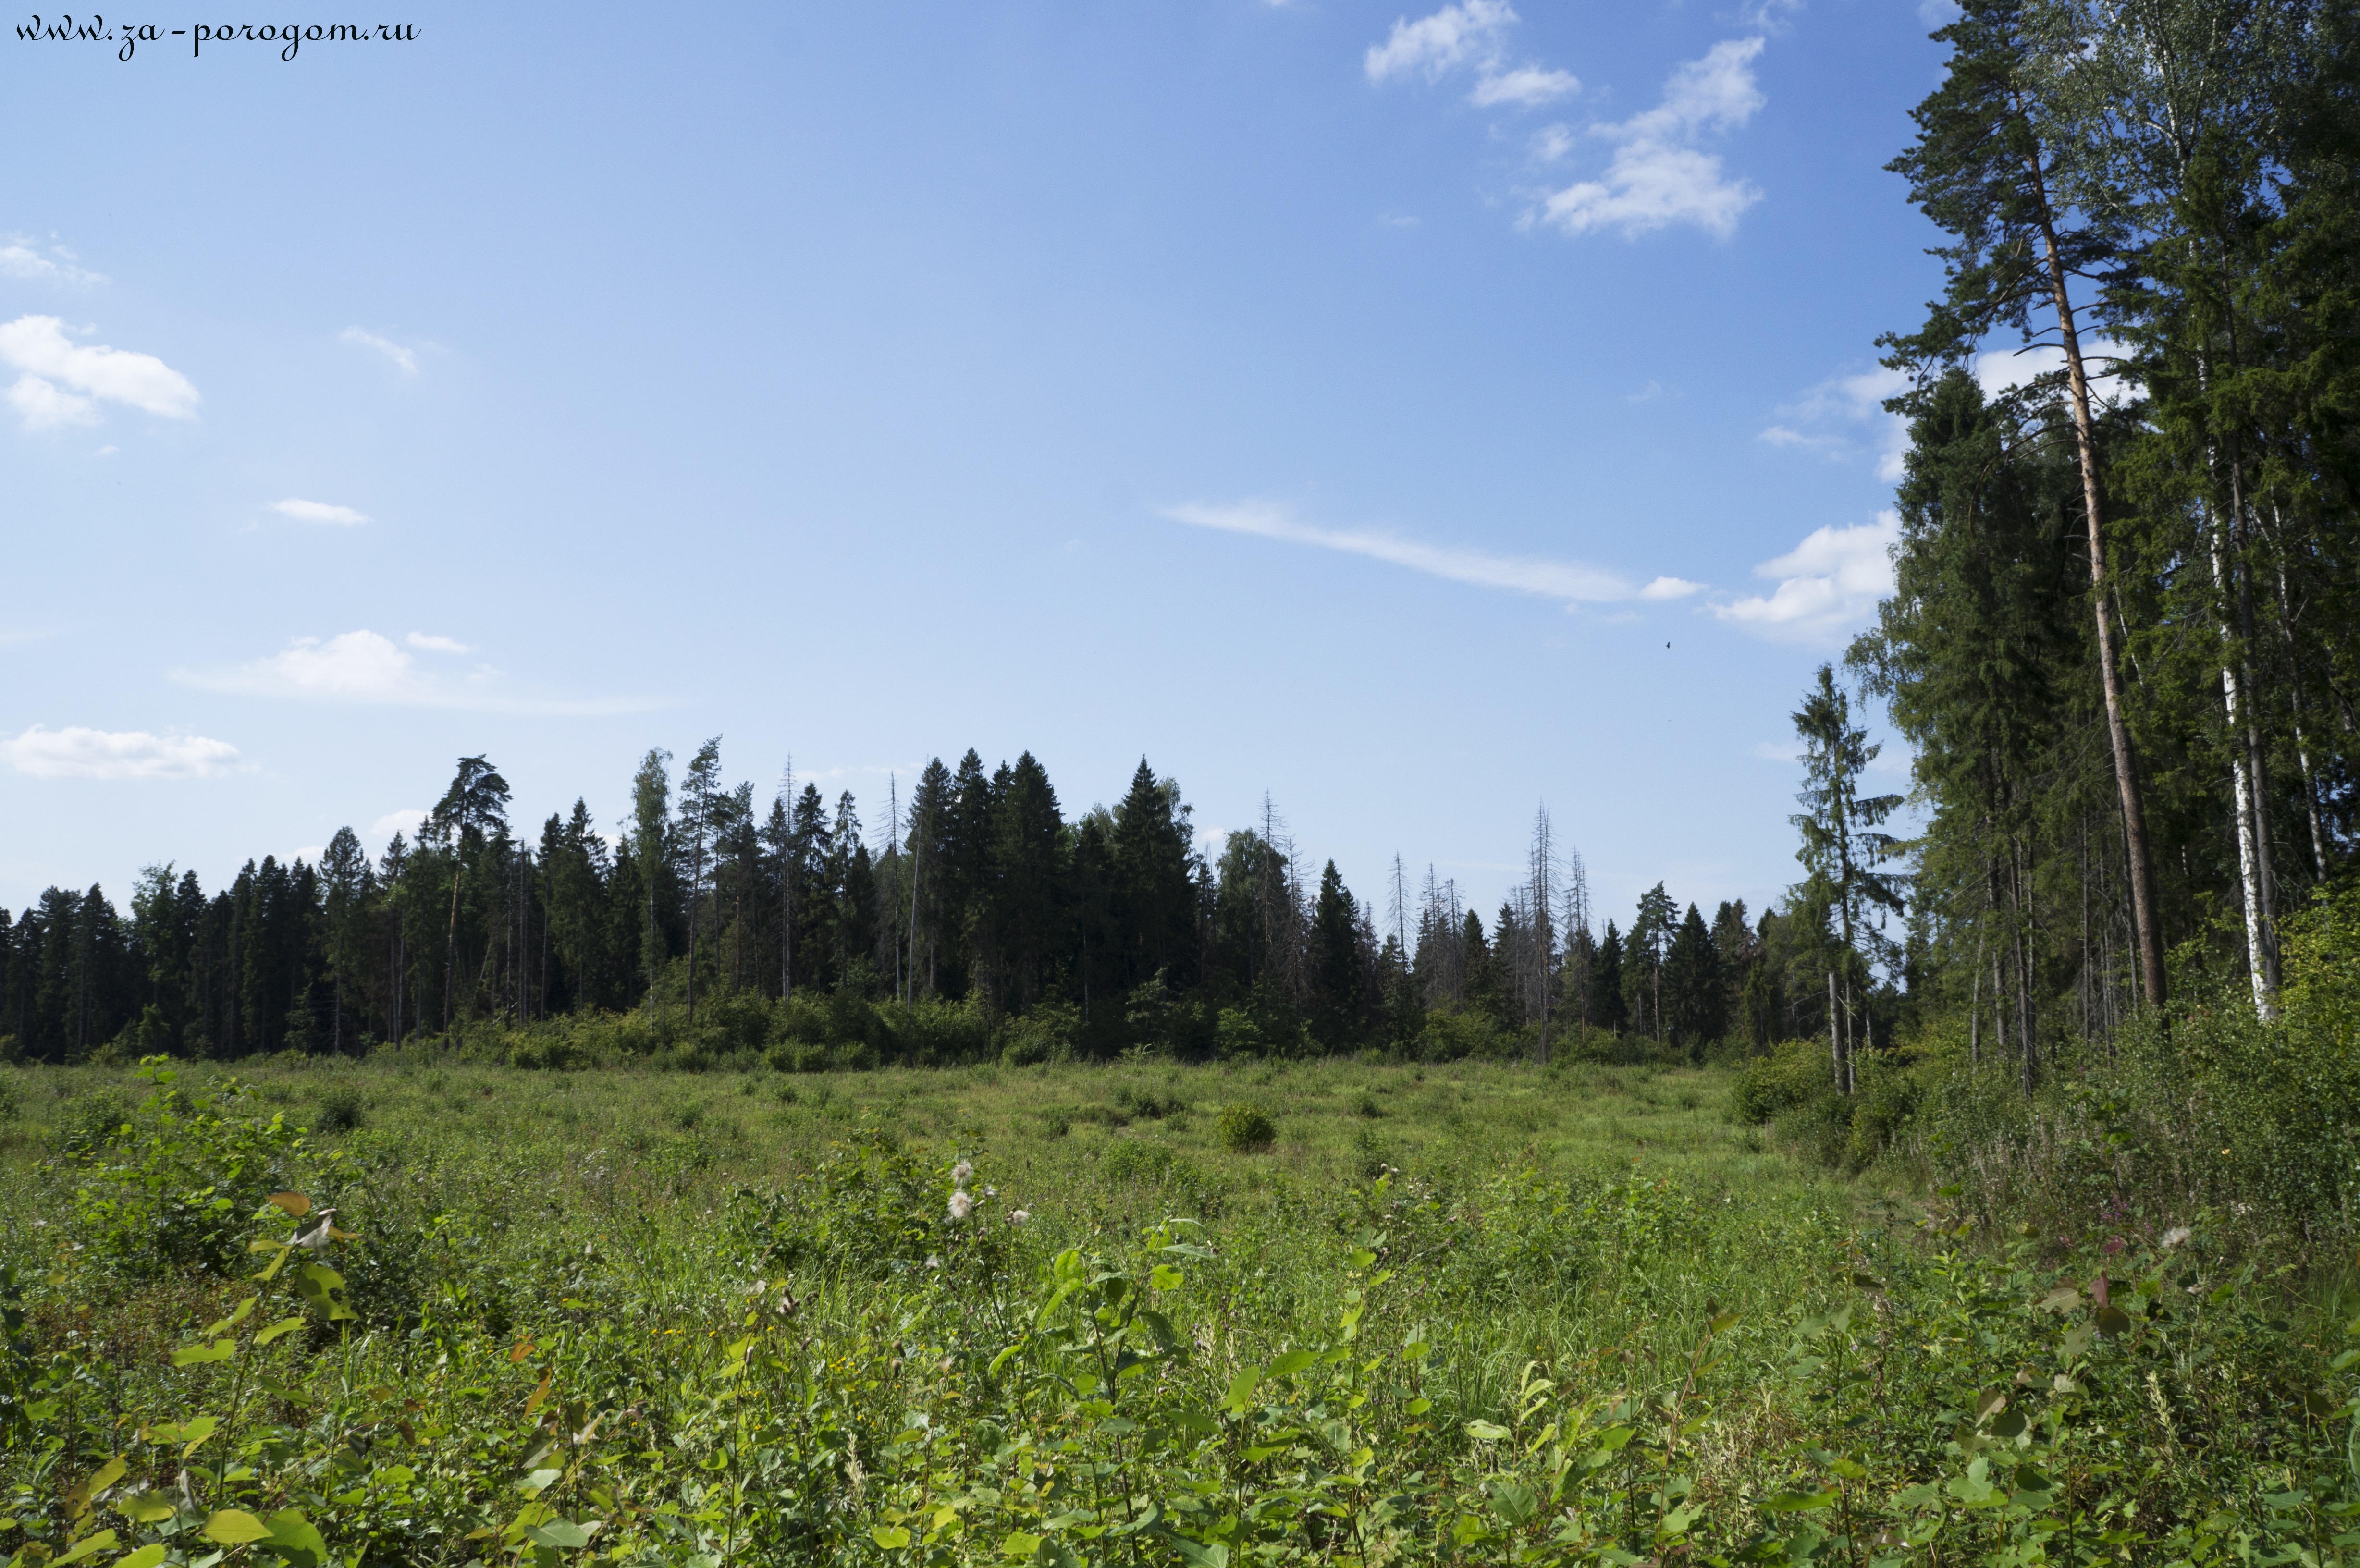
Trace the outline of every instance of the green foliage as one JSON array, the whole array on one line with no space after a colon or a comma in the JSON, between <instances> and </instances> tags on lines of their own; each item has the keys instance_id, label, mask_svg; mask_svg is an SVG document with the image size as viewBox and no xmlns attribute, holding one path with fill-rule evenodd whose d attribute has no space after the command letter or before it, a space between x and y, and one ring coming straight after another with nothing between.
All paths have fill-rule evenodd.
<instances>
[{"instance_id":1,"label":"green foliage","mask_svg":"<svg viewBox=\"0 0 2360 1568\"><path fill-rule=\"evenodd\" d=\"M1271 1116L1258 1105L1251 1102L1240 1101L1223 1106L1217 1122L1217 1134L1223 1147L1233 1152L1250 1152L1268 1149L1276 1139L1276 1127Z\"/></svg>"},{"instance_id":2,"label":"green foliage","mask_svg":"<svg viewBox=\"0 0 2360 1568\"><path fill-rule=\"evenodd\" d=\"M305 1167L334 1171L336 1160L311 1149L305 1136L275 1112L265 1119L234 1079L213 1092L178 1088L178 1072L153 1058L138 1073L154 1085L147 1097L131 1108L118 1131L103 1142L71 1148L82 1168L74 1196L78 1223L93 1261L134 1278L184 1269L215 1275L227 1274L242 1251L248 1218L271 1192L289 1187Z\"/></svg>"},{"instance_id":3,"label":"green foliage","mask_svg":"<svg viewBox=\"0 0 2360 1568\"><path fill-rule=\"evenodd\" d=\"M349 1132L362 1127L366 1117L366 1099L357 1083L333 1082L322 1092L312 1116L312 1130L316 1132Z\"/></svg>"}]
</instances>

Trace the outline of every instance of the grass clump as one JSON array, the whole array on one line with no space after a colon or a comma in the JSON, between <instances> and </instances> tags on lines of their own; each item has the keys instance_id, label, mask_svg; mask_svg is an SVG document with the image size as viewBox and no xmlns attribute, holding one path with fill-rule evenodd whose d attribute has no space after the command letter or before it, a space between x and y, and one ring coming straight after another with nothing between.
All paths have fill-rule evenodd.
<instances>
[{"instance_id":1,"label":"grass clump","mask_svg":"<svg viewBox=\"0 0 2360 1568\"><path fill-rule=\"evenodd\" d=\"M1273 1118L1255 1103L1241 1101L1229 1104L1222 1109L1216 1125L1216 1132L1222 1147L1232 1153L1251 1153L1268 1149L1276 1140L1276 1127Z\"/></svg>"}]
</instances>

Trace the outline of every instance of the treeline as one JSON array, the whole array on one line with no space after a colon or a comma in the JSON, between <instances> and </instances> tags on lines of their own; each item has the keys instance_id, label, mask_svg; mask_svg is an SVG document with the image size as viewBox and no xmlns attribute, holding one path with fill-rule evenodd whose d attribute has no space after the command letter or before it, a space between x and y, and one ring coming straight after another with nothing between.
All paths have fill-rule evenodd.
<instances>
[{"instance_id":1,"label":"treeline","mask_svg":"<svg viewBox=\"0 0 2360 1568\"><path fill-rule=\"evenodd\" d=\"M574 1015L634 1015L647 1046L697 1040L758 1046L789 1024L748 1020L747 1004L858 1003L872 1011L960 1005L980 1019L958 1038L981 1050L1006 1019L1031 1019L1027 1039L1087 1056L1142 1045L1185 1057L1386 1049L1448 1056L1650 1048L1699 1053L1725 1036L1755 1040L1819 1024L1825 999L1788 974L1818 950L1791 919L1723 903L1710 921L1656 886L1623 926L1595 927L1581 856L1555 844L1545 811L1535 823L1529 875L1487 921L1431 871L1413 888L1398 857L1381 899L1356 898L1330 861L1312 874L1274 808L1205 855L1176 784L1142 762L1120 802L1067 819L1046 773L1030 753L988 772L978 754L927 767L908 796L889 795L884 833L866 831L855 799L787 782L761 805L750 782L725 783L717 738L673 777L667 754L651 751L634 776L631 819L604 833L580 800L528 840L509 822L510 786L486 757L466 757L413 841L399 833L374 862L346 828L314 864L264 858L211 894L191 872L151 867L122 912L99 890L52 889L15 920L0 909L0 1036L17 1057L64 1062L100 1052L225 1057L281 1051L356 1053L379 1041L457 1038L487 1022L512 1029Z\"/></svg>"},{"instance_id":2,"label":"treeline","mask_svg":"<svg viewBox=\"0 0 2360 1568\"><path fill-rule=\"evenodd\" d=\"M1917 1017L1952 1022L1971 1061L2000 1060L2029 1092L2059 1054L2109 1039L2133 1016L2236 982L2264 1021L2278 1008L2281 920L2348 864L2355 822L2360 577L2354 525L2360 482L2360 61L2353 6L2287 1L2132 6L1977 0L1937 36L1953 50L1944 83L1916 110L1918 139L1893 166L1949 241L1946 289L1918 330L1885 340L1909 387L1889 406L1910 420L1895 593L1846 661L1916 750L1915 780L1929 820L1906 855L1874 833L1891 800L1852 800L1830 823L1863 839L1822 844L1807 903L1905 913L1907 951L1862 944L1905 975ZM1815 693L1822 787L1843 794L1841 691ZM2018 343L2044 346L2046 358L2010 359Z\"/></svg>"}]
</instances>

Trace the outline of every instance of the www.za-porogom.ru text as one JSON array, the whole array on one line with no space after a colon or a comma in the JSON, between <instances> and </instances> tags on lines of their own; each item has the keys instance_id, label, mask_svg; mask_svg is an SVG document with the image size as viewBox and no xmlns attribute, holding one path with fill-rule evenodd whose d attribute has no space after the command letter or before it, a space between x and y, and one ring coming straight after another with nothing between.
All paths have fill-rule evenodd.
<instances>
[{"instance_id":1,"label":"www.za-porogom.ru text","mask_svg":"<svg viewBox=\"0 0 2360 1568\"><path fill-rule=\"evenodd\" d=\"M257 43L278 47L281 60L295 60L304 44L415 41L416 24L199 24L167 30L158 24L109 24L97 13L80 19L69 15L48 20L36 13L29 23L16 25L16 38L25 41L116 44L118 60L131 60L139 44L160 44L169 39L190 38L192 57L201 57L206 44Z\"/></svg>"}]
</instances>

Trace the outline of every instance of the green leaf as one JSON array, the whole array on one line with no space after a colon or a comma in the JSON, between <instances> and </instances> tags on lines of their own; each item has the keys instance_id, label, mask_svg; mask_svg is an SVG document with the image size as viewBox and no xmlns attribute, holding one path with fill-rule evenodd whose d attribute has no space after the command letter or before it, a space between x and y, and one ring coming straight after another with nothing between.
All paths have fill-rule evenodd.
<instances>
[{"instance_id":1,"label":"green leaf","mask_svg":"<svg viewBox=\"0 0 2360 1568\"><path fill-rule=\"evenodd\" d=\"M152 1542L117 1560L112 1568L156 1568L164 1562L167 1554L167 1547L159 1542Z\"/></svg>"},{"instance_id":2,"label":"green leaf","mask_svg":"<svg viewBox=\"0 0 2360 1568\"><path fill-rule=\"evenodd\" d=\"M1159 1264L1154 1266L1151 1271L1149 1281L1150 1288L1158 1290L1170 1290L1178 1289L1185 1281L1185 1276L1180 1269L1165 1264Z\"/></svg>"},{"instance_id":3,"label":"green leaf","mask_svg":"<svg viewBox=\"0 0 2360 1568\"><path fill-rule=\"evenodd\" d=\"M317 1529L299 1511L291 1508L274 1513L268 1521L268 1540L271 1546L295 1560L300 1568L323 1568L328 1561L328 1550Z\"/></svg>"},{"instance_id":4,"label":"green leaf","mask_svg":"<svg viewBox=\"0 0 2360 1568\"><path fill-rule=\"evenodd\" d=\"M526 1537L539 1544L563 1550L575 1550L587 1546L590 1536L579 1524L562 1519L552 1519L528 1528L524 1532Z\"/></svg>"},{"instance_id":5,"label":"green leaf","mask_svg":"<svg viewBox=\"0 0 2360 1568\"><path fill-rule=\"evenodd\" d=\"M305 1303L332 1322L347 1320L355 1316L344 1298L345 1282L338 1272L323 1264L311 1262L304 1264L296 1273L291 1282Z\"/></svg>"},{"instance_id":6,"label":"green leaf","mask_svg":"<svg viewBox=\"0 0 2360 1568\"><path fill-rule=\"evenodd\" d=\"M231 1313L206 1328L201 1337L211 1339L225 1334L253 1312L260 1299L258 1295L246 1297L239 1302Z\"/></svg>"},{"instance_id":7,"label":"green leaf","mask_svg":"<svg viewBox=\"0 0 2360 1568\"><path fill-rule=\"evenodd\" d=\"M61 1555L52 1560L52 1568L61 1568L65 1565L82 1560L103 1551L112 1550L118 1544L115 1530L108 1529L82 1538Z\"/></svg>"},{"instance_id":8,"label":"green leaf","mask_svg":"<svg viewBox=\"0 0 2360 1568\"><path fill-rule=\"evenodd\" d=\"M1764 1513L1785 1513L1815 1511L1831 1507L1837 1499L1837 1491L1831 1489L1822 1492L1780 1492L1760 1500L1756 1507Z\"/></svg>"},{"instance_id":9,"label":"green leaf","mask_svg":"<svg viewBox=\"0 0 2360 1568\"><path fill-rule=\"evenodd\" d=\"M123 1455L117 1454L90 1476L69 1491L65 1498L71 1517L77 1519L88 1511L92 1500L114 1485L126 1474L126 1465Z\"/></svg>"},{"instance_id":10,"label":"green leaf","mask_svg":"<svg viewBox=\"0 0 2360 1568\"><path fill-rule=\"evenodd\" d=\"M271 1539L271 1528L252 1514L235 1508L224 1508L213 1511L200 1532L207 1539L224 1547Z\"/></svg>"},{"instance_id":11,"label":"green leaf","mask_svg":"<svg viewBox=\"0 0 2360 1568\"><path fill-rule=\"evenodd\" d=\"M908 1546L912 1538L910 1531L901 1526L873 1526L870 1531L871 1538L878 1546L886 1550L895 1550Z\"/></svg>"},{"instance_id":12,"label":"green leaf","mask_svg":"<svg viewBox=\"0 0 2360 1568\"><path fill-rule=\"evenodd\" d=\"M1316 1358L1312 1352L1302 1350L1294 1350L1283 1354L1272 1359L1266 1369L1266 1376L1273 1377L1292 1377L1313 1365Z\"/></svg>"},{"instance_id":13,"label":"green leaf","mask_svg":"<svg viewBox=\"0 0 2360 1568\"><path fill-rule=\"evenodd\" d=\"M1479 1441L1487 1442L1496 1441L1509 1436L1509 1429L1486 1421L1477 1420L1467 1423L1466 1430L1470 1435Z\"/></svg>"},{"instance_id":14,"label":"green leaf","mask_svg":"<svg viewBox=\"0 0 2360 1568\"><path fill-rule=\"evenodd\" d=\"M223 1361L232 1358L235 1353L235 1344L227 1339L220 1339L208 1345L197 1345L183 1347L173 1352L173 1365L178 1368Z\"/></svg>"},{"instance_id":15,"label":"green leaf","mask_svg":"<svg viewBox=\"0 0 2360 1568\"><path fill-rule=\"evenodd\" d=\"M1225 1403L1227 1410L1233 1415L1242 1415L1250 1407L1252 1397L1261 1378L1261 1373L1256 1368L1247 1367L1237 1374L1231 1380Z\"/></svg>"},{"instance_id":16,"label":"green leaf","mask_svg":"<svg viewBox=\"0 0 2360 1568\"><path fill-rule=\"evenodd\" d=\"M1229 1554L1228 1547L1220 1543L1201 1543L1167 1530L1158 1532L1159 1537L1178 1555L1195 1568L1228 1568Z\"/></svg>"},{"instance_id":17,"label":"green leaf","mask_svg":"<svg viewBox=\"0 0 2360 1568\"><path fill-rule=\"evenodd\" d=\"M257 1347L268 1345L298 1328L303 1326L305 1320L300 1315L284 1319L262 1330L257 1334L253 1342Z\"/></svg>"},{"instance_id":18,"label":"green leaf","mask_svg":"<svg viewBox=\"0 0 2360 1568\"><path fill-rule=\"evenodd\" d=\"M1538 1497L1531 1487L1519 1481L1506 1479L1495 1483L1491 1489L1491 1501L1502 1520L1512 1526L1520 1526L1531 1519L1538 1510Z\"/></svg>"},{"instance_id":19,"label":"green leaf","mask_svg":"<svg viewBox=\"0 0 2360 1568\"><path fill-rule=\"evenodd\" d=\"M118 1512L135 1524L152 1524L173 1518L177 1510L176 1505L166 1495L151 1490L144 1490L118 1500L115 1505Z\"/></svg>"},{"instance_id":20,"label":"green leaf","mask_svg":"<svg viewBox=\"0 0 2360 1568\"><path fill-rule=\"evenodd\" d=\"M1038 1553L1043 1540L1042 1536L1019 1531L1011 1533L1003 1539L1000 1548L1002 1555L1014 1559L1032 1559Z\"/></svg>"}]
</instances>

